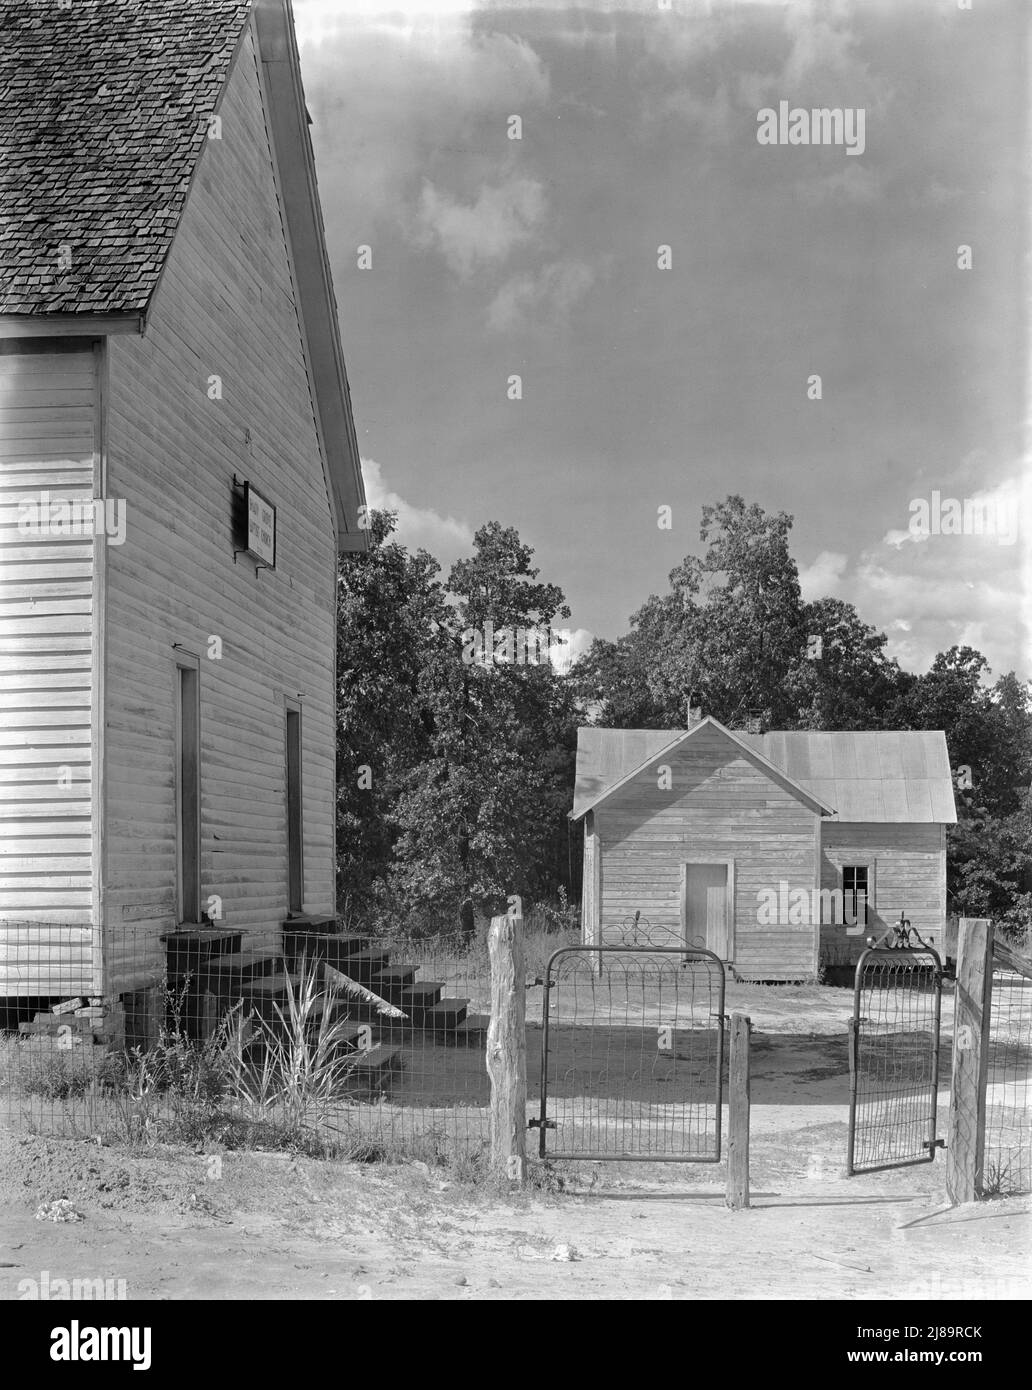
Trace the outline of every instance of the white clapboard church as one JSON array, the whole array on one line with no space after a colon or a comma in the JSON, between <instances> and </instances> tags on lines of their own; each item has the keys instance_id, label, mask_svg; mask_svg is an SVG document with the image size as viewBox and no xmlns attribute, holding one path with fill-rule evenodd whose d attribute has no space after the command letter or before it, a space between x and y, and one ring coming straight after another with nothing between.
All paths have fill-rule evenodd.
<instances>
[{"instance_id":1,"label":"white clapboard church","mask_svg":"<svg viewBox=\"0 0 1032 1390\"><path fill-rule=\"evenodd\" d=\"M334 912L335 581L338 552L363 549L361 478L289 0L74 0L0 0L0 583L0 853L0 1001L85 994L112 998L154 975L167 933L212 919L237 932L272 934L286 918Z\"/></svg>"}]
</instances>

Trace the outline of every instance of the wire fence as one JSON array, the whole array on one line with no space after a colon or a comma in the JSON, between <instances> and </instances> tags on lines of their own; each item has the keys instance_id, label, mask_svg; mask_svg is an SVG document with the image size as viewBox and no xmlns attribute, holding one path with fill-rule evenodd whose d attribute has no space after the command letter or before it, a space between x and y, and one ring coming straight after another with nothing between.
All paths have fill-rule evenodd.
<instances>
[{"instance_id":1,"label":"wire fence","mask_svg":"<svg viewBox=\"0 0 1032 1390\"><path fill-rule=\"evenodd\" d=\"M985 1100L985 1130L982 1191L986 1195L1010 1195L1032 1191L1032 978L996 960L993 968Z\"/></svg>"},{"instance_id":2,"label":"wire fence","mask_svg":"<svg viewBox=\"0 0 1032 1390\"><path fill-rule=\"evenodd\" d=\"M546 973L538 1034L528 1031L528 1076L541 1069L540 1157L718 1162L720 1158L721 1107L724 1045L724 970L719 960L705 952L635 946L571 947L557 953ZM530 1029L539 1021L528 1008Z\"/></svg>"},{"instance_id":3,"label":"wire fence","mask_svg":"<svg viewBox=\"0 0 1032 1390\"><path fill-rule=\"evenodd\" d=\"M106 959L101 965L88 928L55 928L35 923L0 923L0 1116L9 1124L51 1134L106 1136L121 1140L216 1138L227 1144L300 1143L317 1151L355 1156L470 1157L486 1152L489 1087L485 1063L490 987L487 947L474 933L390 941L345 931L329 919L295 921L267 935L220 927L165 934L128 929L105 932Z\"/></svg>"},{"instance_id":4,"label":"wire fence","mask_svg":"<svg viewBox=\"0 0 1032 1390\"><path fill-rule=\"evenodd\" d=\"M937 1097L941 974L932 956L908 950L870 950L861 958L856 975L851 1065L851 1096L848 1171L855 1173L928 1161L934 1157Z\"/></svg>"}]
</instances>

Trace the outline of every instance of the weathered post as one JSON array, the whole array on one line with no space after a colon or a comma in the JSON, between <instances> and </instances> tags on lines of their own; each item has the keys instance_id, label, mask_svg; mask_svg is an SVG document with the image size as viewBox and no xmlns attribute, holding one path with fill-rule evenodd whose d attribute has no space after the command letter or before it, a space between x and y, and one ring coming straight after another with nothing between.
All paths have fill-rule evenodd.
<instances>
[{"instance_id":1,"label":"weathered post","mask_svg":"<svg viewBox=\"0 0 1032 1390\"><path fill-rule=\"evenodd\" d=\"M973 1201L981 1195L983 1180L986 1088L992 981L993 924L987 919L960 919L958 936L951 1088L946 1156L946 1188L952 1205Z\"/></svg>"},{"instance_id":2,"label":"weathered post","mask_svg":"<svg viewBox=\"0 0 1032 1390\"><path fill-rule=\"evenodd\" d=\"M494 1174L522 1184L526 1178L527 1085L526 1078L525 992L526 984L522 913L519 898L512 900L509 913L492 919L488 940L491 978L491 1012L486 1045L487 1069L491 1086L490 1115L490 1143L491 1165Z\"/></svg>"},{"instance_id":3,"label":"weathered post","mask_svg":"<svg viewBox=\"0 0 1032 1390\"><path fill-rule=\"evenodd\" d=\"M730 1017L730 1040L728 1118L728 1168L726 1206L736 1210L750 1207L749 1182L750 1076L750 1048L751 1018L740 1012L733 1012Z\"/></svg>"}]
</instances>

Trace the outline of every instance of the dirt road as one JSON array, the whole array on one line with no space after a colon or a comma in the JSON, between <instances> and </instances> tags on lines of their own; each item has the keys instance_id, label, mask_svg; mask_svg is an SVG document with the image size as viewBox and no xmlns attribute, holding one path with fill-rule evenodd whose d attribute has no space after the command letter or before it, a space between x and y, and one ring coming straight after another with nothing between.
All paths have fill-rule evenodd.
<instances>
[{"instance_id":1,"label":"dirt road","mask_svg":"<svg viewBox=\"0 0 1032 1390\"><path fill-rule=\"evenodd\" d=\"M941 1165L844 1181L820 1156L835 1151L840 1140L837 1120L802 1131L782 1114L789 1127L759 1133L752 1210L727 1211L715 1171L678 1167L645 1174L626 1165L585 1166L565 1176L569 1189L504 1200L448 1180L446 1172L419 1164L365 1167L253 1153L206 1155L159 1149L138 1157L82 1142L8 1138L0 1140L0 1299L28 1297L42 1279L124 1279L129 1299L546 1299L550 1298L721 1299L740 1297L812 1299L1027 1298L1032 1292L1032 1224L1026 1199L1007 1199L947 1212L941 1196ZM34 1219L38 1202L67 1196L85 1219L62 1224ZM803 1177L798 1176L800 1153L807 1154Z\"/></svg>"}]
</instances>

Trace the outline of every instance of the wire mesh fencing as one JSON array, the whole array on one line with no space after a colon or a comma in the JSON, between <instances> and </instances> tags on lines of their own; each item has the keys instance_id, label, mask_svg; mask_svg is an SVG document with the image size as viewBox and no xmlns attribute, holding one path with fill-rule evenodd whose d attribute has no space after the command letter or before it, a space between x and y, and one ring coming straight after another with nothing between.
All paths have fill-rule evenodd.
<instances>
[{"instance_id":1,"label":"wire mesh fencing","mask_svg":"<svg viewBox=\"0 0 1032 1390\"><path fill-rule=\"evenodd\" d=\"M542 1001L536 1012L528 1005L528 1076L540 1075L539 1149L541 1158L719 1162L724 1043L724 971L719 959L706 952L636 946L568 947L556 953L546 969Z\"/></svg>"},{"instance_id":2,"label":"wire mesh fencing","mask_svg":"<svg viewBox=\"0 0 1032 1390\"><path fill-rule=\"evenodd\" d=\"M942 974L937 957L931 952L874 948L863 953L856 969L850 1060L851 1086L847 1170L850 1174L930 1161L935 1157Z\"/></svg>"},{"instance_id":3,"label":"wire mesh fencing","mask_svg":"<svg viewBox=\"0 0 1032 1390\"><path fill-rule=\"evenodd\" d=\"M354 1156L475 1157L486 1149L489 1088L485 1064L490 982L486 945L462 933L419 940L385 940L342 930L334 919L297 919L264 934L216 925L161 934L139 930L107 930L102 960L89 929L0 923L0 1116L9 1124L51 1134L110 1136L121 1141L214 1138L228 1144L303 1144L314 1151Z\"/></svg>"},{"instance_id":4,"label":"wire mesh fencing","mask_svg":"<svg viewBox=\"0 0 1032 1390\"><path fill-rule=\"evenodd\" d=\"M1012 1195L1032 1191L1032 977L1032 962L1025 974L996 958L994 962L991 995L986 1079L982 1195Z\"/></svg>"}]
</instances>

